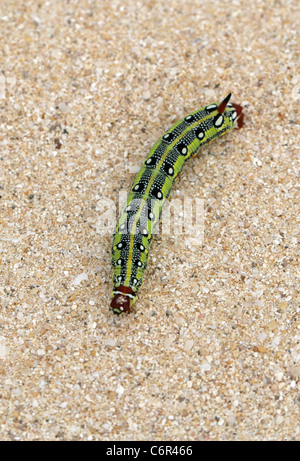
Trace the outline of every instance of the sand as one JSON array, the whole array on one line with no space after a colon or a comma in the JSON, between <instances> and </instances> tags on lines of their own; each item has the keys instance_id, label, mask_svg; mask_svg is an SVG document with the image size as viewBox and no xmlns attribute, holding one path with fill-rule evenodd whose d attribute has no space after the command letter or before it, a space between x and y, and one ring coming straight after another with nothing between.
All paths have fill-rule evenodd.
<instances>
[{"instance_id":1,"label":"sand","mask_svg":"<svg viewBox=\"0 0 300 461\"><path fill-rule=\"evenodd\" d=\"M0 300L0 439L10 440L300 440L299 413L300 340L298 259L299 203L299 112L300 90L299 55L299 3L295 1L216 1L54 0L44 2L2 1L0 7ZM204 234L199 244L189 242L186 235L160 234L154 237L148 269L132 314L118 317L108 310L112 285L111 245L114 220L105 218L108 209L116 219L120 192L126 195L141 164L155 141L179 118L208 103L222 100L231 90L232 100L244 106L245 126L212 143L191 160L176 183L169 199L199 198L204 207Z\"/></svg>"}]
</instances>

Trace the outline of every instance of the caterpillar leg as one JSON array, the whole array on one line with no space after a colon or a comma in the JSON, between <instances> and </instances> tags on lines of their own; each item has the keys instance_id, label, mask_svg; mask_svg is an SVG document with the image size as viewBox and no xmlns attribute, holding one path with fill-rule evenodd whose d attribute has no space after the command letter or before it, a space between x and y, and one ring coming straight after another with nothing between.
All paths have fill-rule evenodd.
<instances>
[{"instance_id":1,"label":"caterpillar leg","mask_svg":"<svg viewBox=\"0 0 300 461\"><path fill-rule=\"evenodd\" d=\"M244 119L243 109L242 106L238 105L239 104L232 103L232 105L235 109L237 113L237 125L240 130L243 127L244 123L243 121Z\"/></svg>"}]
</instances>

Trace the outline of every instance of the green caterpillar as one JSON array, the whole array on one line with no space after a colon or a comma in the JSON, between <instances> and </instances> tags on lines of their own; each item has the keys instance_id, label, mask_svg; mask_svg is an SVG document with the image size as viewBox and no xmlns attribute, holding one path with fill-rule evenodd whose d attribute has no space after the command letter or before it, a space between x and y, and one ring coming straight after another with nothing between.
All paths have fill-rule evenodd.
<instances>
[{"instance_id":1,"label":"green caterpillar","mask_svg":"<svg viewBox=\"0 0 300 461\"><path fill-rule=\"evenodd\" d=\"M170 192L172 186L187 160L197 154L201 146L224 134L234 127L236 120L239 129L243 126L243 115L241 106L229 102L231 93L220 103L212 103L188 115L173 125L154 145L134 181L125 206L120 216L113 239L112 256L112 264L114 269L111 307L114 313L130 312L131 306L135 302L137 293L142 283L143 275L147 265L149 248L153 231L160 218L162 207Z\"/></svg>"}]
</instances>

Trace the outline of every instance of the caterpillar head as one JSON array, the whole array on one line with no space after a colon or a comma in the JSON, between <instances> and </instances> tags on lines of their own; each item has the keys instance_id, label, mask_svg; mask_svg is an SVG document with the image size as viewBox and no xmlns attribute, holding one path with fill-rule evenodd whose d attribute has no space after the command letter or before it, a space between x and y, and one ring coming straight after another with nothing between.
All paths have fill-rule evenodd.
<instances>
[{"instance_id":1,"label":"caterpillar head","mask_svg":"<svg viewBox=\"0 0 300 461\"><path fill-rule=\"evenodd\" d=\"M113 298L111 302L111 308L115 314L119 314L128 312L128 314L131 310L131 307L135 300L135 294L131 288L130 287L122 286L122 285L117 287L117 288L113 290Z\"/></svg>"}]
</instances>

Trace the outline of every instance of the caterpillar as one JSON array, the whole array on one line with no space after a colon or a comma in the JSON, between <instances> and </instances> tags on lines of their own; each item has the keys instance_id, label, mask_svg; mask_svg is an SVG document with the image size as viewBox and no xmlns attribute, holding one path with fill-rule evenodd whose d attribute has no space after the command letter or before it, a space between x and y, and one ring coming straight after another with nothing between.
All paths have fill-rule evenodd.
<instances>
[{"instance_id":1,"label":"caterpillar","mask_svg":"<svg viewBox=\"0 0 300 461\"><path fill-rule=\"evenodd\" d=\"M113 284L111 308L115 314L130 312L138 291L141 286L148 259L148 255L153 231L160 218L163 205L170 193L173 184L188 159L197 155L200 147L216 138L220 137L233 128L236 123L239 129L243 126L243 117L242 108L239 104L229 103L231 93L220 103L211 103L191 113L177 122L154 144L143 165L136 176L126 202L119 219L113 239L112 250Z\"/></svg>"}]
</instances>

